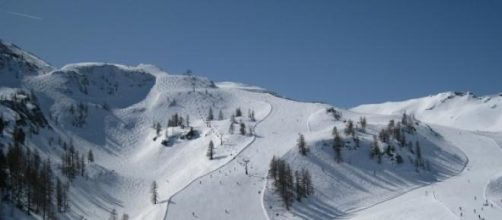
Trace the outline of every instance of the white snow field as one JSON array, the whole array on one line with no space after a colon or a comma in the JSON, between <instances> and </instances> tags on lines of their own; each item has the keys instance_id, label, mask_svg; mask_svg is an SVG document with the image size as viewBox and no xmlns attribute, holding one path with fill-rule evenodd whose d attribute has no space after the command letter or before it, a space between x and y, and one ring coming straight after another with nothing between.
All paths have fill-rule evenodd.
<instances>
[{"instance_id":1,"label":"white snow field","mask_svg":"<svg viewBox=\"0 0 502 220\"><path fill-rule=\"evenodd\" d=\"M500 168L502 164L501 158L502 154L500 146L491 138L481 135L449 128L436 126L434 128L448 140L465 152L469 159L469 163L463 172L458 175L430 185L413 190L398 197L391 200L380 203L372 207L350 215L350 219L457 219L461 218L470 219L500 219L502 212L499 205L502 198L500 194Z\"/></svg>"},{"instance_id":2,"label":"white snow field","mask_svg":"<svg viewBox=\"0 0 502 220\"><path fill-rule=\"evenodd\" d=\"M129 66L104 63L78 63L56 68L11 44L0 41L0 115L9 123L0 137L0 149L6 153L17 119L26 119L25 131L30 131L39 124L39 132L29 132L25 148L39 152L42 158L50 158L55 176L65 179L60 168L64 142L73 144L81 154L93 150L95 162L87 165L85 177L77 177L69 186L70 211L58 214L58 219L108 219L114 208L120 216L126 214L132 219L158 220L201 219L453 219L502 219L502 127L501 96L476 97L472 94L448 93L408 101L361 106L350 110L332 108L343 115L336 121L326 104L303 102L283 98L263 88L230 82L214 83L206 78L187 75L172 75L152 65ZM283 159L295 170L307 168L312 176L315 194L294 204L289 211L285 209L268 174L270 162L273 156ZM407 141L420 144L425 166L415 167L416 149L410 145L401 146L394 138L387 143L377 141L383 154L381 164L368 156L374 138L392 120L399 122L404 112L414 114L417 119L411 121L413 128L404 133ZM0 219L43 219L35 214L27 214L6 201L0 204ZM335 163L332 130L335 125L344 140L343 162ZM192 139L183 138L190 132L188 126L167 127L168 120L176 114L188 120L195 133ZM305 135L310 152L305 156L299 154L296 144L299 133ZM352 136L343 133L349 119L358 127L354 134L360 142L358 147ZM153 181L158 182L159 204L152 204L150 187ZM236 118L235 130L230 133L231 117L239 107L244 115ZM216 145L214 159L210 161L206 155L210 140ZM357 121L364 116L369 123L364 131ZM11 107L14 99L24 99L20 108ZM246 125L246 135L240 135L240 122ZM211 108L215 119L206 120ZM403 157L403 164L397 164L396 155ZM161 126L158 131L154 128L157 123ZM254 121L247 113L254 113Z\"/></svg>"},{"instance_id":3,"label":"white snow field","mask_svg":"<svg viewBox=\"0 0 502 220\"><path fill-rule=\"evenodd\" d=\"M383 114L387 115L404 113L413 114L420 120L431 124L435 124L473 131L502 131L502 93L495 95L483 96L479 97L469 92L465 93L461 92L446 92L426 97L397 102L388 102L380 104L373 104L363 105L353 108L352 110L363 113L374 114Z\"/></svg>"}]
</instances>

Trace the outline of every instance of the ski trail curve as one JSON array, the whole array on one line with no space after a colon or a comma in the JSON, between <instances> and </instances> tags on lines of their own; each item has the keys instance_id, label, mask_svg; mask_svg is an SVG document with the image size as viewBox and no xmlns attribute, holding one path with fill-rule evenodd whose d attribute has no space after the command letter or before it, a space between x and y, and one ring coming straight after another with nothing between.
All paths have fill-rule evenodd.
<instances>
[{"instance_id":1,"label":"ski trail curve","mask_svg":"<svg viewBox=\"0 0 502 220\"><path fill-rule=\"evenodd\" d=\"M246 149L254 143L256 139L256 135L253 135L253 137L251 141L237 153L234 157L223 164L217 168L192 180L182 188L174 193L167 199L164 217L163 219L166 220L168 215L169 210L169 206L171 203L171 199L183 191L191 185L201 179L218 171L236 159L238 155L239 155ZM273 111L273 107L269 102L265 101L264 102L269 106L269 110L266 115L253 126L254 129L258 126L270 116Z\"/></svg>"}]
</instances>

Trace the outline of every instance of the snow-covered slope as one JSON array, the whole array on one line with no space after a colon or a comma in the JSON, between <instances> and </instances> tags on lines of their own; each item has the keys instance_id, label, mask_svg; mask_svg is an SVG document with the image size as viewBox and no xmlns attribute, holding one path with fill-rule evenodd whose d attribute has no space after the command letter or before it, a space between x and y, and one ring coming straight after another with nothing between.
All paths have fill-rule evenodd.
<instances>
[{"instance_id":1,"label":"snow-covered slope","mask_svg":"<svg viewBox=\"0 0 502 220\"><path fill-rule=\"evenodd\" d=\"M401 148L396 138L385 143L378 140L382 158L381 164L369 157L374 135L387 128L390 120L400 121L403 107L391 105L385 108L398 115L382 115L379 108L363 113L335 108L325 104L300 102L283 98L266 89L230 82L214 83L207 78L188 75L172 75L152 65L129 66L106 63L82 63L72 64L56 69L30 54L8 43L0 42L0 116L7 122L0 139L0 151L10 151L16 128L22 128L28 135L22 149L39 154L42 159L50 159L54 177L69 183L70 210L55 215L60 219L109 219L113 209L120 215L127 214L132 219L328 219L351 217L370 207L390 201L439 181L446 182L463 170L470 154L463 148L476 142L480 135L485 135L480 143L487 144L491 138L499 137L497 133L461 135L466 145L451 140L457 130L432 127L425 123L412 120L409 127L398 127L408 141ZM274 156L288 162L293 169L309 169L316 193L301 202L295 202L290 211L284 209L269 175L269 163ZM92 150L95 162L87 162L85 174L69 181L62 169L63 158L70 145L82 155ZM485 172L479 174L479 182L491 183L486 188L487 198L499 207L500 176ZM452 115L457 105L480 102L494 104L500 102L500 98L494 96L489 100L462 96L446 102L448 107L438 104L435 108ZM20 211L10 202L3 202L0 214L1 219L40 219L40 213ZM343 139L343 162L335 163L332 130L336 125ZM350 120L356 123L363 116L369 121L366 129L357 128L354 135L360 143L357 148L355 138L342 131ZM299 154L296 144L299 132L305 135L310 151L305 157ZM484 114L479 116L476 126L488 126L495 132L497 127L488 123L486 117L498 117L498 113L478 111ZM158 204L151 203L151 184L155 181L158 186ZM417 166L415 141L420 142L423 161ZM214 142L214 158L208 159L208 144ZM459 116L465 129L480 130L467 125L466 116ZM416 113L417 118L427 121L418 110L405 109L410 113ZM340 119L333 119L333 110L343 115ZM405 160L399 166L396 161L398 154ZM430 210L443 210L434 203ZM479 185L470 192L478 193ZM213 112L213 120L207 117Z\"/></svg>"},{"instance_id":2,"label":"snow-covered slope","mask_svg":"<svg viewBox=\"0 0 502 220\"><path fill-rule=\"evenodd\" d=\"M381 163L376 159L370 159L370 152L373 142L373 138L382 129L386 129L388 120L400 120L397 118L367 117L369 125L365 131L360 130L356 131L356 137L360 143L356 144L352 136L343 134L346 123L332 120L324 109L310 116L310 125L312 129L306 137L311 152L304 156L300 155L297 148L293 148L282 158L291 164L293 170L309 169L315 186L315 195L299 203L294 204L290 212L285 211L270 181L265 196L265 202L270 219L332 219L344 216L382 201L390 199L412 189L445 179L462 171L466 163L467 159L464 154L427 126L421 123L415 126L417 132L403 133L411 143L419 142L421 147L420 152L425 164L424 168L416 168L417 151L414 145L401 146L396 140L386 143L378 141L383 154ZM335 153L333 149L333 138L331 134L333 126L337 127L340 131L344 144L342 151L343 162L337 163L335 159ZM345 111L346 119L357 120L358 114ZM396 161L397 154L404 159L401 164ZM394 150L385 150L392 146Z\"/></svg>"},{"instance_id":3,"label":"snow-covered slope","mask_svg":"<svg viewBox=\"0 0 502 220\"><path fill-rule=\"evenodd\" d=\"M26 76L31 76L46 73L53 69L50 65L33 55L27 52L22 50L15 45L7 42L5 42L0 39L0 86L9 87L20 87L20 83L22 79Z\"/></svg>"},{"instance_id":4,"label":"snow-covered slope","mask_svg":"<svg viewBox=\"0 0 502 220\"><path fill-rule=\"evenodd\" d=\"M388 115L395 114L399 115L403 113L414 114L418 119L429 123L476 131L502 131L502 94L478 97L471 93L451 92L444 92L436 95L399 102L390 102L379 104L373 104L363 105L353 108L352 110L364 113L375 114L383 114Z\"/></svg>"}]
</instances>

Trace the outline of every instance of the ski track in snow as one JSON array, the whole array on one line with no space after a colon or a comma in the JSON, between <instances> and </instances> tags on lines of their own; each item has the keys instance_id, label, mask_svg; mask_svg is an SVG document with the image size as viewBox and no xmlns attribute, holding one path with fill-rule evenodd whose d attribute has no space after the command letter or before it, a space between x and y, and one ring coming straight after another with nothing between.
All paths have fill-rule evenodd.
<instances>
[{"instance_id":1,"label":"ski track in snow","mask_svg":"<svg viewBox=\"0 0 502 220\"><path fill-rule=\"evenodd\" d=\"M169 206L171 202L171 199L183 191L191 185L199 180L220 170L231 162L235 160L243 151L249 147L254 143L256 139L256 135L253 135L253 139L244 147L230 160L220 166L212 171L209 172L192 180L182 188L173 194L168 198L166 203L165 214L163 218L165 220L167 220L169 210ZM263 119L259 120L254 126L255 129L257 127L272 114L273 110L273 106L265 100L269 107L269 111L268 112ZM203 121L204 119L202 116L199 111L199 115L202 117Z\"/></svg>"},{"instance_id":2,"label":"ski track in snow","mask_svg":"<svg viewBox=\"0 0 502 220\"><path fill-rule=\"evenodd\" d=\"M404 218L411 219L424 219L421 215L426 213L417 213L405 214L406 210L411 208L405 203L414 199L427 204L428 193L432 193L433 197L437 204L443 207L434 219L444 219L445 216L449 216L454 219L462 218L469 219L478 219L480 214L481 218L490 219L497 219L502 213L502 209L495 203L494 207L481 204L487 201L492 204L494 203L487 198L486 191L487 186L500 170L502 162L498 162L502 156L502 150L498 144L490 137L472 132L468 131L461 131L454 129L435 126L440 129L443 134L449 132L446 136L451 136L449 140L454 142L454 138L460 138L467 136L472 136L463 141L472 141L472 143L464 144L455 143L454 146L458 147L466 154L468 161L460 174L425 186L418 187L400 195L365 208L356 210L341 218L344 219L400 219ZM473 145L475 139L482 140L482 138L487 145ZM401 207L395 207L400 204L406 204ZM459 135L455 137L452 135Z\"/></svg>"},{"instance_id":3,"label":"ski track in snow","mask_svg":"<svg viewBox=\"0 0 502 220\"><path fill-rule=\"evenodd\" d=\"M5 44L7 68L0 69L0 75L5 73L0 86L0 93L10 94L8 87L31 89L40 97L40 106L45 116L58 116L48 121L54 128L51 138L61 137L65 140L74 140L81 150L93 149L99 162L89 167L88 171L93 181L76 181L70 191L74 199L71 203L73 212L63 215L60 219L74 219L81 215L90 219L104 219L112 208L129 213L133 219L247 219L254 220L276 218L267 208L268 201L265 195L269 181L267 177L268 164L272 156L285 157L294 150L298 133L323 134L329 128L313 118L328 106L320 103L299 102L281 97L260 88L234 83L220 83L222 87L214 87L212 82L205 78L170 75L155 67L148 65L128 66L103 63L84 63L68 65L57 70L35 56L23 51L16 46L0 41L0 46ZM502 215L502 139L500 106L502 102L502 94L483 97L478 97L470 93L447 92L432 96L400 102L361 106L351 109L370 115L385 117L405 112L415 114L422 121L433 127L449 143L438 148L448 151L447 147L458 148L465 157L465 164L458 163L458 173L436 181L414 185L380 201L367 198L369 202L357 201L360 206L348 206L342 215L317 218L368 219L499 219ZM205 115L209 106L226 110L233 109L235 105L260 110L259 119L246 125L257 130L251 137L234 135L238 143L230 143L226 161L208 161L200 147L208 139L218 138L223 141L222 122L208 122ZM172 107L174 113L182 108L182 112L199 119L194 122L206 136L190 144L182 142L178 148L159 148L160 144L150 140L152 133L148 124L166 116L165 110ZM86 126L78 128L70 127L66 107L80 102L93 107ZM168 179L158 185L164 199L157 206L148 203L148 182L158 178ZM59 161L58 151L42 147L41 141L48 137L41 135L33 147L40 147L42 155ZM25 216L19 212L14 219L39 219L39 216ZM315 218L297 215L293 212L287 212L285 218ZM361 116L354 112L339 109L350 116ZM244 164L249 165L249 173L243 173ZM168 102L178 99L179 103L172 106ZM330 174L323 169L319 176ZM112 108L104 111L104 103ZM291 163L300 163L295 156ZM187 98L193 88L193 98ZM195 91L196 86L207 91ZM351 199L341 197L341 201L345 202ZM208 90L217 92L208 95ZM344 178L345 173L336 178Z\"/></svg>"},{"instance_id":4,"label":"ski track in snow","mask_svg":"<svg viewBox=\"0 0 502 220\"><path fill-rule=\"evenodd\" d=\"M315 104L309 104L310 108L306 108L302 111L296 112L301 117L294 117L294 126L283 122L286 116L285 112L292 112L287 109L294 109L295 105L305 105L305 103L301 103L289 100L282 100L274 96L266 95L265 98L273 110L267 117L267 120L262 120L261 124L266 122L274 124L276 126L257 126L256 134L258 138L237 156L244 158L249 157L251 164L249 176L239 172L231 172L230 177L222 176L216 179L220 181L220 185L216 182L214 177L209 178L211 174L218 175L218 171L232 171L232 166L239 166L238 161L234 159L220 168L193 181L191 185L185 187L183 191L179 191L176 195L170 198L175 200L177 208L168 211L169 214L163 219L183 219L188 217L190 212L186 209L197 209L192 214L195 218L210 219L235 219L236 215L241 219L268 219L263 201L264 191L263 190L266 185L266 172L269 160L273 155L280 156L293 147L298 132L305 132L308 128L306 120L315 110L319 110L319 105ZM225 207L225 215L220 215L217 213L208 213L204 206L204 200L212 198L210 194L221 195L222 190L230 190L224 194L229 195L228 199L207 202L212 203L216 202L215 207L221 208ZM227 188L221 187L221 182L232 184L234 182L243 188L237 188L233 187ZM199 198L194 205L193 201L187 202L186 198L192 198L193 195ZM287 142L284 144L283 129L287 128ZM254 152L264 150L270 152L266 154ZM194 184L197 180L204 182L204 185ZM256 186L260 186L258 192L260 195L256 197ZM212 189L205 190L203 189L213 185ZM244 205L244 207L237 209L238 204ZM204 199L199 196L205 194ZM268 135L264 138L260 135ZM275 140L280 136L279 141ZM211 206L211 204L206 204L206 206ZM241 195L236 193L244 193ZM293 143L288 143L292 140Z\"/></svg>"}]
</instances>

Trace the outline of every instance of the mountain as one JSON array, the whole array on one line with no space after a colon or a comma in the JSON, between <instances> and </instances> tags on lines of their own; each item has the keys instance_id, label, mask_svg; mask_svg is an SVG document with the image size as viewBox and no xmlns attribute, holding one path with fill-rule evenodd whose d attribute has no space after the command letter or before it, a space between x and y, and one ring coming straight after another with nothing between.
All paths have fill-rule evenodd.
<instances>
[{"instance_id":1,"label":"mountain","mask_svg":"<svg viewBox=\"0 0 502 220\"><path fill-rule=\"evenodd\" d=\"M430 123L476 131L502 131L502 94L479 97L469 92L465 93L461 92L446 92L421 98L408 100L400 102L390 102L379 104L360 105L351 110L364 113L392 115L406 113L415 115L419 120Z\"/></svg>"},{"instance_id":2,"label":"mountain","mask_svg":"<svg viewBox=\"0 0 502 220\"><path fill-rule=\"evenodd\" d=\"M27 76L32 76L41 74L46 73L54 69L48 64L34 55L22 50L14 44L8 43L0 40L0 76L2 79L0 83L0 86L11 87L19 87L22 79Z\"/></svg>"},{"instance_id":3,"label":"mountain","mask_svg":"<svg viewBox=\"0 0 502 220\"><path fill-rule=\"evenodd\" d=\"M11 77L0 82L0 171L3 200L0 212L1 219L107 219L124 215L131 219L308 219L369 218L377 214L371 207L384 206L391 210L381 219L388 219L408 203L402 202L394 208L388 204L412 193L442 183L461 184L454 179L472 178L473 186L465 190L470 193L483 189L498 163L493 162L500 152L485 157L487 164L476 165L481 156L496 150L499 133L471 132L497 113L486 113L476 97L447 100L448 107L438 104L434 107L443 114L453 114L456 105L469 105L483 113L470 124L453 124L449 127L430 124L425 118L427 110L413 110L410 106L423 106L412 99L413 104L390 104L367 106L348 110L320 103L301 102L283 98L267 89L231 82L214 82L209 79L189 74L179 75L170 74L155 66L143 64L133 66L105 63L78 63L56 68L11 44L0 41L3 68L1 74ZM494 178L486 188L491 204L498 204L499 178ZM488 144L484 151L474 151L468 147L477 142ZM453 198L449 193L459 188L443 186L442 197ZM299 142L306 147L305 155L299 152ZM500 99L494 96L485 103L496 103ZM495 209L488 217L498 216L500 210ZM464 209L480 204L467 202ZM464 176L466 169L475 171Z\"/></svg>"}]
</instances>

